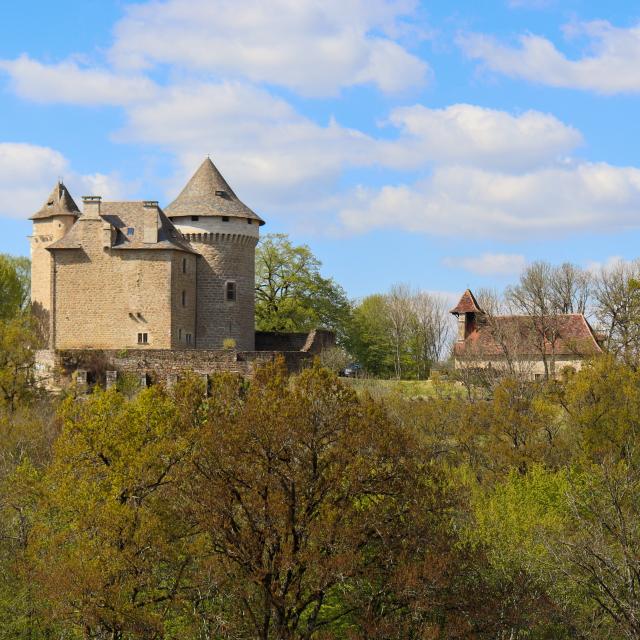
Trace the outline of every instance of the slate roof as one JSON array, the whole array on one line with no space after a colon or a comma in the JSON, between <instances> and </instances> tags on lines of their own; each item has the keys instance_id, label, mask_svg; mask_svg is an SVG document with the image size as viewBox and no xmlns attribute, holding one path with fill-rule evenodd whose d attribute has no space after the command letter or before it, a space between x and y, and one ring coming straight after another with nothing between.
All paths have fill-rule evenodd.
<instances>
[{"instance_id":1,"label":"slate roof","mask_svg":"<svg viewBox=\"0 0 640 640\"><path fill-rule=\"evenodd\" d=\"M466 289L459 302L449 313L457 315L472 312L483 312L470 289Z\"/></svg>"},{"instance_id":2,"label":"slate roof","mask_svg":"<svg viewBox=\"0 0 640 640\"><path fill-rule=\"evenodd\" d=\"M162 210L158 207L159 219L157 243L143 243L144 235L143 226L146 209L143 201L133 201L129 202L101 202L100 218L117 228L116 236L112 249L117 250L133 250L137 249L154 250L172 249L197 254L184 239ZM82 216L63 238L49 245L48 249L73 249L82 247L82 228L83 220ZM128 227L134 229L133 236L127 234Z\"/></svg>"},{"instance_id":3,"label":"slate roof","mask_svg":"<svg viewBox=\"0 0 640 640\"><path fill-rule=\"evenodd\" d=\"M166 207L166 214L171 217L196 215L201 216L225 216L257 220L260 225L264 224L263 220L243 203L238 198L211 160L207 157L175 200Z\"/></svg>"},{"instance_id":4,"label":"slate roof","mask_svg":"<svg viewBox=\"0 0 640 640\"><path fill-rule=\"evenodd\" d=\"M47 199L44 203L40 210L30 217L31 220L45 219L57 215L72 215L76 217L80 216L80 212L75 202L64 184L60 180L56 185Z\"/></svg>"},{"instance_id":5,"label":"slate roof","mask_svg":"<svg viewBox=\"0 0 640 640\"><path fill-rule=\"evenodd\" d=\"M505 355L505 343L514 355L521 356L540 357L541 353L540 344L539 321L529 316L515 316L497 316L490 318L480 318L464 342L455 343L454 352L457 357L500 357ZM563 314L549 319L548 339L543 343L547 356L553 353L557 356L592 356L602 352L595 333L582 314ZM552 344L555 336L555 346Z\"/></svg>"}]
</instances>

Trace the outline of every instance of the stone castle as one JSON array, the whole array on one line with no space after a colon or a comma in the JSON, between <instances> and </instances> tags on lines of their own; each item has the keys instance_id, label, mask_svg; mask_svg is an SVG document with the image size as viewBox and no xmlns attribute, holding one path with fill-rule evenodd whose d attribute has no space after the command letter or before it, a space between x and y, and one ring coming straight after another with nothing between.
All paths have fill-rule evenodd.
<instances>
[{"instance_id":1,"label":"stone castle","mask_svg":"<svg viewBox=\"0 0 640 640\"><path fill-rule=\"evenodd\" d=\"M162 211L157 201L105 202L98 196L85 196L82 213L65 186L59 182L41 209L32 216L31 256L32 260L32 307L40 322L47 348L38 354L37 368L50 370L70 361L69 354L101 351L120 361L119 368L135 369L139 374L150 369L162 369L174 362L202 371L233 368L228 361L239 356L248 362L278 351L310 353L331 341L331 336L315 333L311 336L258 334L258 346L254 326L255 250L263 220L240 200L208 157L174 201Z\"/></svg>"}]
</instances>

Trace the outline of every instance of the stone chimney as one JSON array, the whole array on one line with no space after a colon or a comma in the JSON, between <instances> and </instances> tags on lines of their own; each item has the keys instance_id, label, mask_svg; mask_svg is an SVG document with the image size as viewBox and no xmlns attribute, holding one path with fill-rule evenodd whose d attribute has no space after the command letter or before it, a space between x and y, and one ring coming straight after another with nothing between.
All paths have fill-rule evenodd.
<instances>
[{"instance_id":1,"label":"stone chimney","mask_svg":"<svg viewBox=\"0 0 640 640\"><path fill-rule=\"evenodd\" d=\"M144 201L143 232L143 242L146 244L158 243L158 232L159 220L158 201Z\"/></svg>"},{"instance_id":2,"label":"stone chimney","mask_svg":"<svg viewBox=\"0 0 640 640\"><path fill-rule=\"evenodd\" d=\"M83 204L83 218L96 220L100 219L101 200L101 196L82 196Z\"/></svg>"},{"instance_id":3,"label":"stone chimney","mask_svg":"<svg viewBox=\"0 0 640 640\"><path fill-rule=\"evenodd\" d=\"M115 227L108 222L104 220L102 227L102 234L103 248L107 249L112 247L114 243L116 235L116 231Z\"/></svg>"}]
</instances>

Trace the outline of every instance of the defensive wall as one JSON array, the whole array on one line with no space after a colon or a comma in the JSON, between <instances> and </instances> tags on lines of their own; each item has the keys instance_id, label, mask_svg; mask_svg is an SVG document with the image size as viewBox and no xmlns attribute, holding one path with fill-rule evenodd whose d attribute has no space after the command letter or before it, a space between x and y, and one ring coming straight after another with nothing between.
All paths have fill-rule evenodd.
<instances>
[{"instance_id":1,"label":"defensive wall","mask_svg":"<svg viewBox=\"0 0 640 640\"><path fill-rule=\"evenodd\" d=\"M253 351L219 350L122 349L91 349L41 350L36 353L36 375L42 386L54 390L66 387L76 378L84 384L110 385L121 375L126 374L137 377L142 384L173 383L185 372L190 371L205 376L220 372L228 372L251 378L256 367L282 357L289 373L299 372L324 350L335 346L335 334L325 330L314 330L309 333L292 334L261 332L256 333L256 344L260 349Z\"/></svg>"}]
</instances>

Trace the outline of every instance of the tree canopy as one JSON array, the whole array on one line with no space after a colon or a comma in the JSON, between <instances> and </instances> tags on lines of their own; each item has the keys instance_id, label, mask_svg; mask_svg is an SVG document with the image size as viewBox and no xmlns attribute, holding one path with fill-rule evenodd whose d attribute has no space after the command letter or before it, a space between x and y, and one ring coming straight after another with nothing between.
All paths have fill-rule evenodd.
<instances>
[{"instance_id":1,"label":"tree canopy","mask_svg":"<svg viewBox=\"0 0 640 640\"><path fill-rule=\"evenodd\" d=\"M343 336L350 316L350 304L343 289L333 279L323 277L320 271L321 263L306 245L295 246L285 234L268 234L260 240L256 253L256 326L259 331L306 331L320 327L335 330L339 338Z\"/></svg>"}]
</instances>

